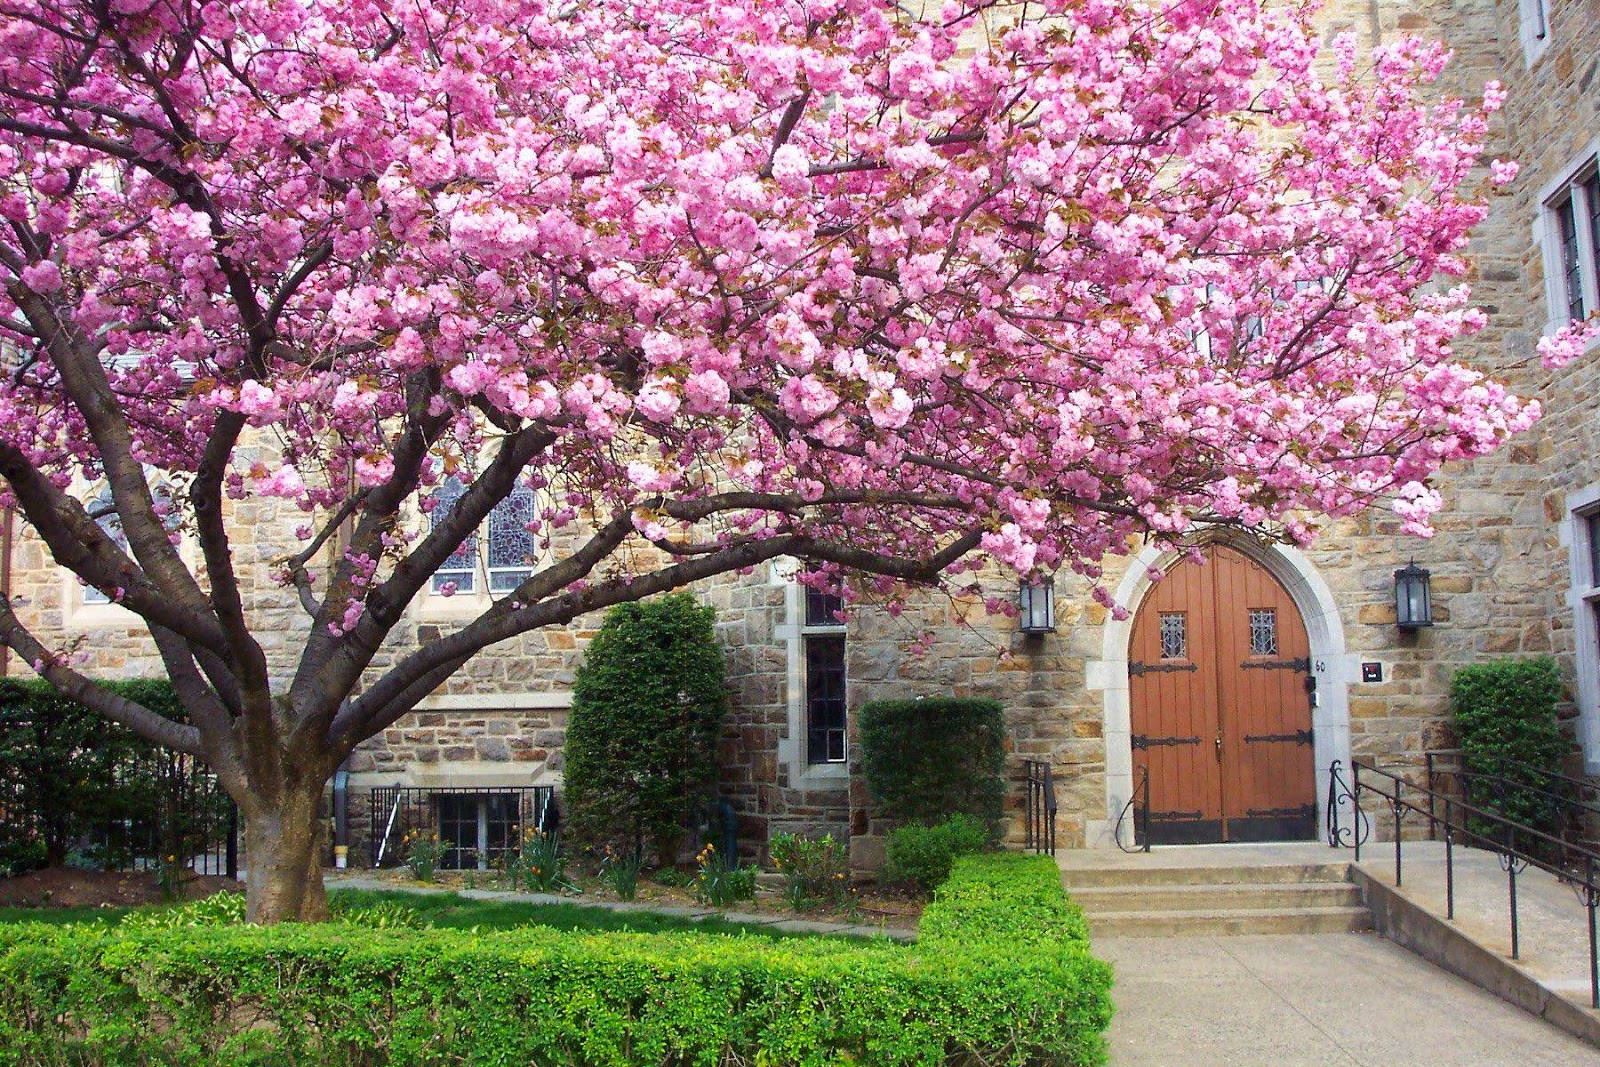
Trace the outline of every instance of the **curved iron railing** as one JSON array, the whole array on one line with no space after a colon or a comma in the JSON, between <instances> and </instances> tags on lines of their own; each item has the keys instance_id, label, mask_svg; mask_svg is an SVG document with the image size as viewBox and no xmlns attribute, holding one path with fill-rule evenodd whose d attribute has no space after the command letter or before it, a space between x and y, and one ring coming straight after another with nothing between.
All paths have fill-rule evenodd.
<instances>
[{"instance_id":1,"label":"curved iron railing","mask_svg":"<svg viewBox=\"0 0 1600 1067\"><path fill-rule=\"evenodd\" d=\"M1330 847L1349 847L1363 843L1370 834L1371 822L1353 803L1355 795L1353 788L1345 781L1342 771L1342 761L1336 759L1330 764L1328 793L1325 807L1326 833ZM1341 811L1346 808L1350 809L1351 816L1350 825L1345 827ZM1359 781L1359 768L1353 768L1353 772Z\"/></svg>"},{"instance_id":2,"label":"curved iron railing","mask_svg":"<svg viewBox=\"0 0 1600 1067\"><path fill-rule=\"evenodd\" d=\"M1054 855L1056 850L1055 829L1057 803L1052 772L1049 762L1026 760L1024 764L1026 776L1026 848L1042 854Z\"/></svg>"},{"instance_id":3,"label":"curved iron railing","mask_svg":"<svg viewBox=\"0 0 1600 1067\"><path fill-rule=\"evenodd\" d=\"M1149 833L1150 815L1150 786L1149 767L1140 767L1140 776L1128 800L1119 813L1113 832L1114 839L1120 850L1129 853L1151 851L1151 842ZM1130 813L1134 817L1132 847L1124 843L1123 828Z\"/></svg>"},{"instance_id":4,"label":"curved iron railing","mask_svg":"<svg viewBox=\"0 0 1600 1067\"><path fill-rule=\"evenodd\" d=\"M1404 820L1413 813L1428 821L1430 837L1442 831L1445 848L1447 920L1455 920L1455 884L1454 851L1457 843L1495 853L1508 879L1511 958L1520 958L1520 936L1516 878L1529 867L1546 871L1571 888L1587 913L1591 1006L1600 1010L1600 945L1597 941L1597 909L1600 905L1600 852L1513 820L1504 815L1409 780L1397 772L1357 759L1351 761L1351 779L1346 783L1338 760L1330 766L1329 805L1329 845L1353 847L1357 863L1368 835L1361 832L1363 794L1387 807L1392 824L1396 887L1403 886ZM1352 831L1344 833L1335 813L1346 807L1353 815Z\"/></svg>"}]
</instances>

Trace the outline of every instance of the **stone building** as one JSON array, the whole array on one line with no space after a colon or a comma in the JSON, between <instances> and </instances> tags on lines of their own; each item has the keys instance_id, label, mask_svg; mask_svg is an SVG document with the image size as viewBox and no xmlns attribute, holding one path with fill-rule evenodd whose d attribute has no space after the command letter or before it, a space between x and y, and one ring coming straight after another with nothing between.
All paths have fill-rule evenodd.
<instances>
[{"instance_id":1,"label":"stone building","mask_svg":"<svg viewBox=\"0 0 1600 1067\"><path fill-rule=\"evenodd\" d=\"M862 610L842 622L781 565L700 590L717 611L729 669L730 713L723 746L724 790L739 814L743 840L756 849L773 829L850 834L858 861L871 865L879 838L854 761L855 710L868 700L935 694L994 696L1007 708L1017 833L1022 759L1048 763L1060 789L1059 835L1066 845L1107 847L1146 767L1151 771L1152 802L1172 839L1310 835L1319 819L1328 766L1358 756L1409 765L1453 743L1447 685L1457 667L1496 656L1554 653L1570 686L1575 770L1600 773L1600 351L1554 373L1541 368L1534 344L1560 321L1600 310L1600 0L1335 0L1325 12L1329 34L1353 30L1369 45L1403 32L1439 36L1457 52L1445 87L1472 100L1492 78L1510 90L1489 154L1520 160L1522 172L1475 234L1471 279L1490 326L1460 347L1462 356L1540 400L1546 415L1533 431L1486 459L1450 468L1438 483L1447 502L1429 542L1402 535L1394 517L1376 512L1330 525L1310 551L1219 541L1207 550L1224 565L1200 573L1179 568L1152 593L1149 569L1173 563L1151 551L1113 562L1109 580L1130 619L1113 618L1069 575L1056 583L1054 632L1029 634L967 602L928 598L914 611L941 635L926 655L902 652L911 624ZM593 630L577 625L524 636L478 657L407 719L361 747L348 766L353 830L360 843L382 838L383 812L367 813L371 788L404 785L477 798L479 824L499 818L488 789L557 784L572 675ZM13 548L12 585L37 630L81 645L95 672L113 677L159 674L153 650L119 607L96 602L23 531ZM264 564L288 548L294 517L269 500L233 503L231 520L240 552L263 566L245 570L246 595L262 606L269 655L287 649L305 621L288 593L271 587ZM471 611L494 585L496 533L488 530L471 549L472 588L420 597L403 637L424 643ZM1402 629L1396 616L1395 573L1413 559L1431 574L1432 626ZM1229 700L1270 710L1242 723ZM992 577L993 595L1016 596L1015 585Z\"/></svg>"}]
</instances>

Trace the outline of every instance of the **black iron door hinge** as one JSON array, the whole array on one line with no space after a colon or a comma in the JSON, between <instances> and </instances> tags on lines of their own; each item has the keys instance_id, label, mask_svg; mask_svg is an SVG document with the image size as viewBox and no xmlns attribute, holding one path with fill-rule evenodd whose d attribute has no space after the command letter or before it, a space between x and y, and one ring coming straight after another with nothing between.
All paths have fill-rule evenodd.
<instances>
[{"instance_id":1,"label":"black iron door hinge","mask_svg":"<svg viewBox=\"0 0 1600 1067\"><path fill-rule=\"evenodd\" d=\"M1146 735L1131 735L1131 749L1136 750L1145 750L1155 747L1191 745L1198 745L1201 741L1201 737L1150 737Z\"/></svg>"},{"instance_id":2,"label":"black iron door hinge","mask_svg":"<svg viewBox=\"0 0 1600 1067\"><path fill-rule=\"evenodd\" d=\"M1280 670L1290 670L1298 672L1310 672L1311 664L1309 657L1291 659L1259 661L1246 661L1240 664L1242 669Z\"/></svg>"},{"instance_id":3,"label":"black iron door hinge","mask_svg":"<svg viewBox=\"0 0 1600 1067\"><path fill-rule=\"evenodd\" d=\"M1198 667L1196 663L1148 664L1141 661L1130 662L1128 668L1130 676L1141 676L1147 673L1190 672L1198 671Z\"/></svg>"},{"instance_id":4,"label":"black iron door hinge","mask_svg":"<svg viewBox=\"0 0 1600 1067\"><path fill-rule=\"evenodd\" d=\"M1244 739L1245 743L1262 743L1285 742L1303 745L1313 745L1313 732L1309 729L1289 733L1250 735L1246 735Z\"/></svg>"}]
</instances>

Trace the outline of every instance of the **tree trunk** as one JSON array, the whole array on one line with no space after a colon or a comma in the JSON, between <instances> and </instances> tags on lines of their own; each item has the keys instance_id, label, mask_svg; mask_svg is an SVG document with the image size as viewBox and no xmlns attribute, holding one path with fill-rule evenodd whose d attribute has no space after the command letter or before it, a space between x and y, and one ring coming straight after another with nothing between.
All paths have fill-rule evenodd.
<instances>
[{"instance_id":1,"label":"tree trunk","mask_svg":"<svg viewBox=\"0 0 1600 1067\"><path fill-rule=\"evenodd\" d=\"M320 783L314 789L301 784L286 791L276 805L253 797L253 802L245 806L245 848L247 921L265 925L288 921L313 922L324 921L330 916L322 877L323 829L319 814L321 791Z\"/></svg>"}]
</instances>

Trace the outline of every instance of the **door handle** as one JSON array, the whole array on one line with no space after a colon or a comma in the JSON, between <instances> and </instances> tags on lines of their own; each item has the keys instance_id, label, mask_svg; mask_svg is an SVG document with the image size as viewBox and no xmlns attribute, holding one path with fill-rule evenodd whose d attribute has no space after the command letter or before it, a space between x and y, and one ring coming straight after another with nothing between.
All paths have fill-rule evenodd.
<instances>
[{"instance_id":1,"label":"door handle","mask_svg":"<svg viewBox=\"0 0 1600 1067\"><path fill-rule=\"evenodd\" d=\"M1217 762L1221 763L1223 759L1223 741L1219 734L1215 739L1215 752Z\"/></svg>"}]
</instances>

